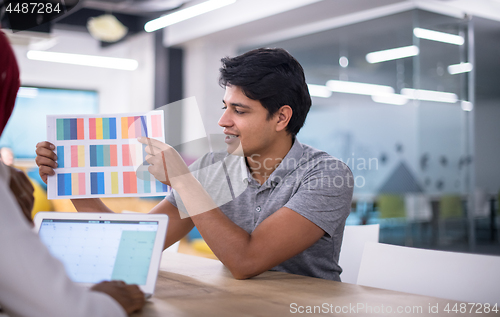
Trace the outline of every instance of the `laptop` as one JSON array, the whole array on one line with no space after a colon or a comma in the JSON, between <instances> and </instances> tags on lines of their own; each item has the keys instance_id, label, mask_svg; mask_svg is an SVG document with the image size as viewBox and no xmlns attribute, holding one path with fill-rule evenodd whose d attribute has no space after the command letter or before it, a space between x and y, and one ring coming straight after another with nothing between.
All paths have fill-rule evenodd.
<instances>
[{"instance_id":1,"label":"laptop","mask_svg":"<svg viewBox=\"0 0 500 317\"><path fill-rule=\"evenodd\" d=\"M137 284L148 298L154 293L167 227L168 219L167 215L150 214L86 213L40 212L35 215L35 228L39 235L41 240L48 248L51 254L62 262L70 278L75 282L89 287L102 281L121 280L129 284Z\"/></svg>"}]
</instances>

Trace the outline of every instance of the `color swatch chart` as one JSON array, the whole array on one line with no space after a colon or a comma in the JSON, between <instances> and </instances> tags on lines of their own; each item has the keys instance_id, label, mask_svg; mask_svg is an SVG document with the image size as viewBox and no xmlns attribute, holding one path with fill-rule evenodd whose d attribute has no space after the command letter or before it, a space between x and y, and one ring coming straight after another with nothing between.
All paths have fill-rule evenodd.
<instances>
[{"instance_id":1,"label":"color swatch chart","mask_svg":"<svg viewBox=\"0 0 500 317\"><path fill-rule=\"evenodd\" d=\"M115 115L82 115L60 116L47 116L47 140L56 146L54 151L57 156L58 168L55 169L56 175L48 178L48 199L77 198L157 196L166 194L169 190L168 186L156 180L147 170L145 145L138 142L137 137L148 137L164 142L164 127L163 110L145 113L138 113Z\"/></svg>"}]
</instances>

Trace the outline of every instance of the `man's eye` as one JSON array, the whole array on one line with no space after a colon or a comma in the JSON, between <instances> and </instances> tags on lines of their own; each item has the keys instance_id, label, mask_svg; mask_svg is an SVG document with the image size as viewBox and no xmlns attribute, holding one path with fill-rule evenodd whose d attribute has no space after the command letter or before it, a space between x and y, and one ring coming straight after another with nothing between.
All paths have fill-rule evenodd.
<instances>
[{"instance_id":1,"label":"man's eye","mask_svg":"<svg viewBox=\"0 0 500 317\"><path fill-rule=\"evenodd\" d=\"M237 114L244 114L244 112L239 111L234 108L233 107L233 111ZM225 110L227 109L227 106L224 106L220 109Z\"/></svg>"}]
</instances>

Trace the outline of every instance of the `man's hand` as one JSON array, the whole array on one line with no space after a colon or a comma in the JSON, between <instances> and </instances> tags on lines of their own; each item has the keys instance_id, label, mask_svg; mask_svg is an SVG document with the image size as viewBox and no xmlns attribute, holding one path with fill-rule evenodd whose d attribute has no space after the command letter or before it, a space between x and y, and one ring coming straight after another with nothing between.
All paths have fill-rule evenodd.
<instances>
[{"instance_id":1,"label":"man's hand","mask_svg":"<svg viewBox=\"0 0 500 317\"><path fill-rule=\"evenodd\" d=\"M144 306L145 302L144 294L137 285L129 285L121 281L105 281L95 285L91 289L92 291L96 291L108 294L110 296L118 302L125 310L129 314L140 309Z\"/></svg>"},{"instance_id":2,"label":"man's hand","mask_svg":"<svg viewBox=\"0 0 500 317\"><path fill-rule=\"evenodd\" d=\"M52 143L46 141L36 144L36 152L37 156L34 160L39 168L39 173L43 181L43 182L47 183L47 176L51 176L55 174L54 169L57 168L57 155L52 151L56 148Z\"/></svg>"},{"instance_id":3,"label":"man's hand","mask_svg":"<svg viewBox=\"0 0 500 317\"><path fill-rule=\"evenodd\" d=\"M175 188L177 184L182 182L180 175L190 176L190 171L182 158L174 148L160 141L153 139L142 137L137 140L146 145L145 151L150 155L146 155L146 160L150 165L148 170L156 179L165 184Z\"/></svg>"},{"instance_id":4,"label":"man's hand","mask_svg":"<svg viewBox=\"0 0 500 317\"><path fill-rule=\"evenodd\" d=\"M17 201L17 202L23 213L30 223L33 224L31 214L33 208L34 202L34 195L33 197L34 190L33 186L24 172L13 167L9 166L10 172L11 173L10 180L10 188Z\"/></svg>"}]
</instances>

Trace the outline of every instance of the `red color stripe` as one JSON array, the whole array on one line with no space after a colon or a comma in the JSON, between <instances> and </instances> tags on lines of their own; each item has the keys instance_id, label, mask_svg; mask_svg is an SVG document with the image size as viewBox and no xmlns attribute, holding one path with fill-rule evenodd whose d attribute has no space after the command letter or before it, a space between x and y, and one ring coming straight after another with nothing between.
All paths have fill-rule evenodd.
<instances>
[{"instance_id":1,"label":"red color stripe","mask_svg":"<svg viewBox=\"0 0 500 317\"><path fill-rule=\"evenodd\" d=\"M72 145L71 148L71 167L79 167L78 164L78 146Z\"/></svg>"},{"instance_id":2,"label":"red color stripe","mask_svg":"<svg viewBox=\"0 0 500 317\"><path fill-rule=\"evenodd\" d=\"M83 140L84 138L84 119L82 118L78 118L77 121L77 139L79 140Z\"/></svg>"},{"instance_id":3,"label":"red color stripe","mask_svg":"<svg viewBox=\"0 0 500 317\"><path fill-rule=\"evenodd\" d=\"M85 185L85 173L78 173L79 181L79 195L85 195L86 190Z\"/></svg>"},{"instance_id":4,"label":"red color stripe","mask_svg":"<svg viewBox=\"0 0 500 317\"><path fill-rule=\"evenodd\" d=\"M122 156L123 166L130 166L132 165L130 161L130 157L129 150L130 152L129 146L128 144L124 144L123 146L122 144Z\"/></svg>"},{"instance_id":5,"label":"red color stripe","mask_svg":"<svg viewBox=\"0 0 500 317\"><path fill-rule=\"evenodd\" d=\"M110 166L117 166L117 145L110 145Z\"/></svg>"},{"instance_id":6,"label":"red color stripe","mask_svg":"<svg viewBox=\"0 0 500 317\"><path fill-rule=\"evenodd\" d=\"M129 172L130 182L130 192L133 193L137 193L137 180L135 172Z\"/></svg>"},{"instance_id":7,"label":"red color stripe","mask_svg":"<svg viewBox=\"0 0 500 317\"><path fill-rule=\"evenodd\" d=\"M123 175L123 187L124 193L130 193L130 179L128 174L131 172L124 172Z\"/></svg>"},{"instance_id":8,"label":"red color stripe","mask_svg":"<svg viewBox=\"0 0 500 317\"><path fill-rule=\"evenodd\" d=\"M90 118L89 121L89 139L96 139L96 119L94 118Z\"/></svg>"},{"instance_id":9,"label":"red color stripe","mask_svg":"<svg viewBox=\"0 0 500 317\"><path fill-rule=\"evenodd\" d=\"M151 115L152 131L152 137L160 137L162 136L161 129L161 115L153 115L152 117Z\"/></svg>"},{"instance_id":10,"label":"red color stripe","mask_svg":"<svg viewBox=\"0 0 500 317\"><path fill-rule=\"evenodd\" d=\"M129 133L128 137L131 138L135 138L135 132L134 117L128 117L128 133Z\"/></svg>"}]
</instances>

